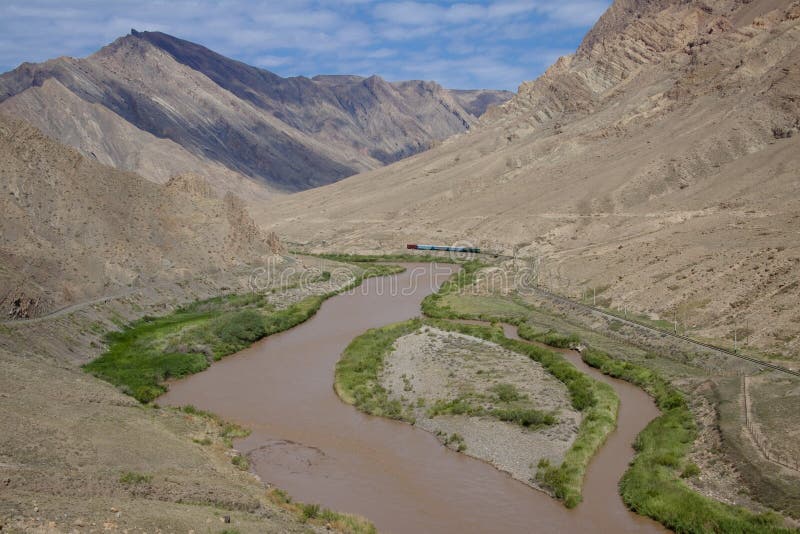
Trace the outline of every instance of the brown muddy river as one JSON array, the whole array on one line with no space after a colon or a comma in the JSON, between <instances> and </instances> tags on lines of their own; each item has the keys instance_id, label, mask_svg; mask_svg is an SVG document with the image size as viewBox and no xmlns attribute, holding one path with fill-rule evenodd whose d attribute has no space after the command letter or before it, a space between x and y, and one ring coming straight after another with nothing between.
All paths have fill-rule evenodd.
<instances>
[{"instance_id":1,"label":"brown muddy river","mask_svg":"<svg viewBox=\"0 0 800 534\"><path fill-rule=\"evenodd\" d=\"M455 271L452 265L407 264L407 272L390 277L370 279L352 292L328 299L313 318L286 332L271 336L199 373L172 384L159 403L169 405L192 404L253 429L252 434L234 445L247 456L261 479L287 491L294 499L364 516L373 521L380 531L393 533L544 532L664 532L660 525L627 511L618 496L617 483L633 455L630 443L648 421L659 414L646 393L626 383L608 378L585 365L575 353L565 354L583 371L612 384L622 400L618 428L590 465L584 489L584 502L570 511L552 498L517 481L488 464L445 448L429 433L403 423L364 414L340 401L333 390L334 367L348 342L368 329L420 315L419 303Z\"/></svg>"}]
</instances>

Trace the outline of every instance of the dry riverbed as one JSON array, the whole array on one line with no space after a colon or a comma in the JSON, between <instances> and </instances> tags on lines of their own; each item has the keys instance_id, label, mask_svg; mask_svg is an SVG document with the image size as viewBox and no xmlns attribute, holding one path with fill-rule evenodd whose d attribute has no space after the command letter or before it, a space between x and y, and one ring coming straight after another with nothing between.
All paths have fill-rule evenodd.
<instances>
[{"instance_id":1,"label":"dry riverbed","mask_svg":"<svg viewBox=\"0 0 800 534\"><path fill-rule=\"evenodd\" d=\"M394 349L386 358L379 380L392 399L400 400L414 415L416 425L437 435L447 446L488 462L526 484L540 488L534 477L539 460L546 459L555 465L560 464L577 435L582 415L572 408L566 387L529 358L478 338L426 326L415 332L401 337L395 342ZM501 420L490 413L504 405L497 393L516 396L514 404L553 414L556 421L552 424L526 426ZM468 405L482 415L435 413L436 406L452 405L453 401Z\"/></svg>"}]
</instances>

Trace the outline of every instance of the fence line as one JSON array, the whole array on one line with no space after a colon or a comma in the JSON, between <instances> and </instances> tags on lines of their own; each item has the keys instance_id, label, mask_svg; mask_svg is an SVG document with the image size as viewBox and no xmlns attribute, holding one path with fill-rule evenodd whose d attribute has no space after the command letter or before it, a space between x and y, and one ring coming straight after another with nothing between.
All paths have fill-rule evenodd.
<instances>
[{"instance_id":1,"label":"fence line","mask_svg":"<svg viewBox=\"0 0 800 534\"><path fill-rule=\"evenodd\" d=\"M752 440L755 444L766 460L790 469L800 472L800 460L797 458L787 458L769 450L768 445L768 441L755 424L751 415L752 405L750 400L749 389L750 376L742 373L742 390L745 426Z\"/></svg>"}]
</instances>

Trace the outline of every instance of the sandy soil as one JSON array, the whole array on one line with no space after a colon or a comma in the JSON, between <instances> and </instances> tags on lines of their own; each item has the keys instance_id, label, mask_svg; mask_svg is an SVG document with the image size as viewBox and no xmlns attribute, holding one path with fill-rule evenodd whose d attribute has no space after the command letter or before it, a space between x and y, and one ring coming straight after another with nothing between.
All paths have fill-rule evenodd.
<instances>
[{"instance_id":1,"label":"sandy soil","mask_svg":"<svg viewBox=\"0 0 800 534\"><path fill-rule=\"evenodd\" d=\"M404 336L397 340L394 351L387 357L380 383L390 391L390 395L413 407L417 426L435 434L444 442L454 434L461 435L466 446L465 453L488 462L519 480L535 487L539 487L533 478L540 458L559 464L577 435L581 414L571 408L567 388L550 375L537 363L524 356L477 338L424 326L419 332ZM557 412L557 424L534 430L488 417L472 417L464 415L441 415L431 418L426 411L437 399L448 400L470 393L488 394L491 387L500 383L513 384L519 392L527 396L537 409ZM451 448L458 448L460 441L450 441Z\"/></svg>"}]
</instances>

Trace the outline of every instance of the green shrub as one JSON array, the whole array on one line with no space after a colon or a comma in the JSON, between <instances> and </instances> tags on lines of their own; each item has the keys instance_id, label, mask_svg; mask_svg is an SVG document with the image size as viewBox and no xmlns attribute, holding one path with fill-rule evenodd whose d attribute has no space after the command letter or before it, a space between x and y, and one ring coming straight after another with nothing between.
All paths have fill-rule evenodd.
<instances>
[{"instance_id":1,"label":"green shrub","mask_svg":"<svg viewBox=\"0 0 800 534\"><path fill-rule=\"evenodd\" d=\"M492 415L503 421L514 423L524 427L531 427L535 428L553 424L557 422L556 418L553 414L530 408L518 407L508 407L506 408L496 408L492 410Z\"/></svg>"},{"instance_id":2,"label":"green shrub","mask_svg":"<svg viewBox=\"0 0 800 534\"><path fill-rule=\"evenodd\" d=\"M466 287L474 283L477 277L478 272L484 265L478 261L470 261L462 264L462 269L441 285L438 291L427 296L423 300L421 305L422 313L428 317L435 318L470 319L481 318L470 315L463 315L457 314L447 307L440 304L443 297L449 294L457 292L462 288Z\"/></svg>"},{"instance_id":3,"label":"green shrub","mask_svg":"<svg viewBox=\"0 0 800 534\"><path fill-rule=\"evenodd\" d=\"M485 410L481 407L471 402L468 398L462 397L448 400L437 399L429 409L427 415L432 418L441 415L457 415L480 416L485 414Z\"/></svg>"},{"instance_id":4,"label":"green shrub","mask_svg":"<svg viewBox=\"0 0 800 534\"><path fill-rule=\"evenodd\" d=\"M301 504L302 515L302 519L306 521L318 517L320 513L320 508L321 508L319 504Z\"/></svg>"},{"instance_id":5,"label":"green shrub","mask_svg":"<svg viewBox=\"0 0 800 534\"><path fill-rule=\"evenodd\" d=\"M220 316L212 321L211 326L213 332L223 343L234 343L249 344L265 336L266 330L262 314L255 310L249 309L239 311Z\"/></svg>"},{"instance_id":6,"label":"green shrub","mask_svg":"<svg viewBox=\"0 0 800 534\"><path fill-rule=\"evenodd\" d=\"M119 482L123 484L129 485L133 485L144 484L151 482L153 476L130 471L126 471L121 474L119 478Z\"/></svg>"},{"instance_id":7,"label":"green shrub","mask_svg":"<svg viewBox=\"0 0 800 534\"><path fill-rule=\"evenodd\" d=\"M550 331L539 336L538 340L547 345L559 348L569 348L577 345L580 341L579 337L574 334L565 335L554 331Z\"/></svg>"},{"instance_id":8,"label":"green shrub","mask_svg":"<svg viewBox=\"0 0 800 534\"><path fill-rule=\"evenodd\" d=\"M538 330L533 326L525 322L521 322L518 326L518 335L522 338L531 341L538 341L547 345L559 348L570 348L580 344L580 338L575 334L562 334L552 330L542 331Z\"/></svg>"},{"instance_id":9,"label":"green shrub","mask_svg":"<svg viewBox=\"0 0 800 534\"><path fill-rule=\"evenodd\" d=\"M512 384L504 383L500 383L491 387L490 390L496 397L499 402L504 402L506 403L521 399L523 396L518 392L517 388Z\"/></svg>"},{"instance_id":10,"label":"green shrub","mask_svg":"<svg viewBox=\"0 0 800 534\"><path fill-rule=\"evenodd\" d=\"M685 479L694 477L700 474L700 468L696 464L692 463L688 463L684 468L680 476Z\"/></svg>"},{"instance_id":11,"label":"green shrub","mask_svg":"<svg viewBox=\"0 0 800 534\"><path fill-rule=\"evenodd\" d=\"M248 471L250 466L248 459L244 456L240 455L234 455L231 460L232 464L242 471Z\"/></svg>"}]
</instances>

